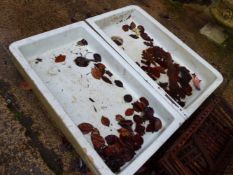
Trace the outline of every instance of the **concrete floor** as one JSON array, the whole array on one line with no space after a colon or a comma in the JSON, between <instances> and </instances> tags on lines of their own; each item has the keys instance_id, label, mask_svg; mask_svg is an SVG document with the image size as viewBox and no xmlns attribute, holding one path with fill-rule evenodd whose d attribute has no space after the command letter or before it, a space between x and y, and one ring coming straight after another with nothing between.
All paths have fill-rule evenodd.
<instances>
[{"instance_id":1,"label":"concrete floor","mask_svg":"<svg viewBox=\"0 0 233 175\"><path fill-rule=\"evenodd\" d=\"M175 34L189 46L203 57L223 74L224 78L224 82L221 86L215 93L224 96L233 106L233 79L233 39L228 41L225 46L219 46L199 34L199 29L211 20L204 6L198 7L192 5L178 6L171 5L168 1L160 0L134 0L120 0L116 1L112 0L104 0L100 1L94 0L21 0L0 0L0 89L0 175L13 174L17 175L36 174L73 174L88 173L86 167L81 165L79 157L69 145L65 142L63 136L56 127L52 124L46 111L31 90L27 90L19 85L24 81L11 61L9 53L8 46L11 42L36 34L69 24L73 22L83 20L88 17L93 16L121 7L132 4L138 5L144 9Z\"/></svg>"}]
</instances>

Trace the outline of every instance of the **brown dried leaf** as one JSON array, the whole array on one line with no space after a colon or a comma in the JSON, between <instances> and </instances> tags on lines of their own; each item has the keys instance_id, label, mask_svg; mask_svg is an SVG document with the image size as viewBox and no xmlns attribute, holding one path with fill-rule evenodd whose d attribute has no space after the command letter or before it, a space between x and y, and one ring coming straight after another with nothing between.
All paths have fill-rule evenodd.
<instances>
[{"instance_id":1,"label":"brown dried leaf","mask_svg":"<svg viewBox=\"0 0 233 175\"><path fill-rule=\"evenodd\" d=\"M189 84L187 85L186 86L182 88L187 96L191 96L192 94L192 88Z\"/></svg>"},{"instance_id":2,"label":"brown dried leaf","mask_svg":"<svg viewBox=\"0 0 233 175\"><path fill-rule=\"evenodd\" d=\"M99 69L104 71L106 67L104 64L100 63L96 63L95 66Z\"/></svg>"},{"instance_id":3,"label":"brown dried leaf","mask_svg":"<svg viewBox=\"0 0 233 175\"><path fill-rule=\"evenodd\" d=\"M140 32L140 33L144 33L144 27L142 25L138 25L137 27Z\"/></svg>"},{"instance_id":4,"label":"brown dried leaf","mask_svg":"<svg viewBox=\"0 0 233 175\"><path fill-rule=\"evenodd\" d=\"M133 118L134 122L137 124L142 124L144 121L142 117L138 115L134 115Z\"/></svg>"},{"instance_id":5,"label":"brown dried leaf","mask_svg":"<svg viewBox=\"0 0 233 175\"><path fill-rule=\"evenodd\" d=\"M129 28L132 30L135 28L136 28L136 24L133 22L132 21Z\"/></svg>"},{"instance_id":6,"label":"brown dried leaf","mask_svg":"<svg viewBox=\"0 0 233 175\"><path fill-rule=\"evenodd\" d=\"M98 150L103 148L107 145L105 145L105 140L104 139L98 132L92 131L91 136L91 140L93 144L94 148Z\"/></svg>"},{"instance_id":7,"label":"brown dried leaf","mask_svg":"<svg viewBox=\"0 0 233 175\"><path fill-rule=\"evenodd\" d=\"M101 55L97 53L96 53L93 55L95 62L101 62L102 58L101 60Z\"/></svg>"},{"instance_id":8,"label":"brown dried leaf","mask_svg":"<svg viewBox=\"0 0 233 175\"><path fill-rule=\"evenodd\" d=\"M125 150L122 154L121 157L122 155L123 162L127 162L133 159L133 158L135 154L135 152L131 149L129 149L125 148Z\"/></svg>"},{"instance_id":9,"label":"brown dried leaf","mask_svg":"<svg viewBox=\"0 0 233 175\"><path fill-rule=\"evenodd\" d=\"M181 86L186 86L188 83L189 85L189 83L192 79L192 77L189 70L183 66L180 66L179 69L181 77L180 76L179 82Z\"/></svg>"},{"instance_id":10,"label":"brown dried leaf","mask_svg":"<svg viewBox=\"0 0 233 175\"><path fill-rule=\"evenodd\" d=\"M91 71L92 76L96 79L100 79L103 75L104 74L103 71L99 70L101 69L96 68L92 68Z\"/></svg>"},{"instance_id":11,"label":"brown dried leaf","mask_svg":"<svg viewBox=\"0 0 233 175\"><path fill-rule=\"evenodd\" d=\"M108 70L105 72L109 77L112 77L113 74Z\"/></svg>"},{"instance_id":12,"label":"brown dried leaf","mask_svg":"<svg viewBox=\"0 0 233 175\"><path fill-rule=\"evenodd\" d=\"M125 112L126 117L127 116L129 116L133 115L134 111L134 109L130 108L128 108Z\"/></svg>"},{"instance_id":13,"label":"brown dried leaf","mask_svg":"<svg viewBox=\"0 0 233 175\"><path fill-rule=\"evenodd\" d=\"M131 136L132 134L128 129L124 128L121 128L117 130L119 132L120 136L124 136L123 137L127 136Z\"/></svg>"},{"instance_id":14,"label":"brown dried leaf","mask_svg":"<svg viewBox=\"0 0 233 175\"><path fill-rule=\"evenodd\" d=\"M78 125L78 127L81 131L83 134L87 134L91 132L93 129L94 128L91 124L87 123L82 123Z\"/></svg>"},{"instance_id":15,"label":"brown dried leaf","mask_svg":"<svg viewBox=\"0 0 233 175\"><path fill-rule=\"evenodd\" d=\"M140 149L142 144L143 144L144 140L143 140L142 136L141 136L138 134L136 134L135 136L134 134L133 141L134 150L136 150Z\"/></svg>"},{"instance_id":16,"label":"brown dried leaf","mask_svg":"<svg viewBox=\"0 0 233 175\"><path fill-rule=\"evenodd\" d=\"M143 104L144 102L145 106L148 106L149 105L149 101L144 97L142 97L139 99Z\"/></svg>"},{"instance_id":17,"label":"brown dried leaf","mask_svg":"<svg viewBox=\"0 0 233 175\"><path fill-rule=\"evenodd\" d=\"M138 36L134 34L130 34L129 36L135 39L136 39L140 38Z\"/></svg>"},{"instance_id":18,"label":"brown dried leaf","mask_svg":"<svg viewBox=\"0 0 233 175\"><path fill-rule=\"evenodd\" d=\"M106 157L105 160L105 161L107 165L112 171L112 172L116 173L120 171L120 167L124 165L125 162L120 158L116 156L113 157L113 159L111 155L110 157Z\"/></svg>"},{"instance_id":19,"label":"brown dried leaf","mask_svg":"<svg viewBox=\"0 0 233 175\"><path fill-rule=\"evenodd\" d=\"M154 117L148 122L150 122L147 127L146 130L148 132L155 132L162 128L162 123L160 119L156 117Z\"/></svg>"},{"instance_id":20,"label":"brown dried leaf","mask_svg":"<svg viewBox=\"0 0 233 175\"><path fill-rule=\"evenodd\" d=\"M144 115L148 118L152 117L154 114L154 109L152 107L148 107L148 106L144 108Z\"/></svg>"},{"instance_id":21,"label":"brown dried leaf","mask_svg":"<svg viewBox=\"0 0 233 175\"><path fill-rule=\"evenodd\" d=\"M130 94L126 94L124 97L124 101L128 103L130 103L132 100L133 99L131 95Z\"/></svg>"},{"instance_id":22,"label":"brown dried leaf","mask_svg":"<svg viewBox=\"0 0 233 175\"><path fill-rule=\"evenodd\" d=\"M100 135L100 133L98 129L97 128L93 128L92 133Z\"/></svg>"},{"instance_id":23,"label":"brown dried leaf","mask_svg":"<svg viewBox=\"0 0 233 175\"><path fill-rule=\"evenodd\" d=\"M145 107L144 103L137 101L133 103L132 102L133 108L136 112L142 112L143 111Z\"/></svg>"},{"instance_id":24,"label":"brown dried leaf","mask_svg":"<svg viewBox=\"0 0 233 175\"><path fill-rule=\"evenodd\" d=\"M63 62L65 61L66 57L65 55L60 54L60 55L55 57L55 61L56 63Z\"/></svg>"},{"instance_id":25,"label":"brown dried leaf","mask_svg":"<svg viewBox=\"0 0 233 175\"><path fill-rule=\"evenodd\" d=\"M115 80L114 83L117 85L115 86L122 87L123 87L123 83L119 80Z\"/></svg>"},{"instance_id":26,"label":"brown dried leaf","mask_svg":"<svg viewBox=\"0 0 233 175\"><path fill-rule=\"evenodd\" d=\"M147 33L143 32L142 34L141 32L141 37L146 41L153 41L153 39L149 37L149 35Z\"/></svg>"},{"instance_id":27,"label":"brown dried leaf","mask_svg":"<svg viewBox=\"0 0 233 175\"><path fill-rule=\"evenodd\" d=\"M102 124L109 127L110 123L110 121L107 117L103 116L102 115L101 122Z\"/></svg>"},{"instance_id":28,"label":"brown dried leaf","mask_svg":"<svg viewBox=\"0 0 233 175\"><path fill-rule=\"evenodd\" d=\"M119 122L120 121L125 120L122 115L118 114L114 117L117 119L115 120Z\"/></svg>"},{"instance_id":29,"label":"brown dried leaf","mask_svg":"<svg viewBox=\"0 0 233 175\"><path fill-rule=\"evenodd\" d=\"M124 128L128 129L132 129L131 128L133 124L134 123L130 120L122 120L117 123Z\"/></svg>"},{"instance_id":30,"label":"brown dried leaf","mask_svg":"<svg viewBox=\"0 0 233 175\"><path fill-rule=\"evenodd\" d=\"M144 135L145 133L145 127L138 123L137 123L134 131L138 133L140 135Z\"/></svg>"},{"instance_id":31,"label":"brown dried leaf","mask_svg":"<svg viewBox=\"0 0 233 175\"><path fill-rule=\"evenodd\" d=\"M122 151L123 150L123 146L121 144L117 143L113 144L112 144L108 146L104 149L104 155L108 156L109 157L110 157L114 156L114 158L119 156L119 155Z\"/></svg>"},{"instance_id":32,"label":"brown dried leaf","mask_svg":"<svg viewBox=\"0 0 233 175\"><path fill-rule=\"evenodd\" d=\"M153 47L153 42L151 41L149 42L143 42L146 46Z\"/></svg>"},{"instance_id":33,"label":"brown dried leaf","mask_svg":"<svg viewBox=\"0 0 233 175\"><path fill-rule=\"evenodd\" d=\"M105 76L102 76L102 80L107 83L110 84L112 84L111 80Z\"/></svg>"},{"instance_id":34,"label":"brown dried leaf","mask_svg":"<svg viewBox=\"0 0 233 175\"><path fill-rule=\"evenodd\" d=\"M116 135L109 135L105 137L105 139L108 145L113 145L111 144L119 143L120 140L119 139Z\"/></svg>"},{"instance_id":35,"label":"brown dried leaf","mask_svg":"<svg viewBox=\"0 0 233 175\"><path fill-rule=\"evenodd\" d=\"M168 83L166 82L160 82L158 83L160 87L161 86L163 89L167 89L168 85Z\"/></svg>"},{"instance_id":36,"label":"brown dried leaf","mask_svg":"<svg viewBox=\"0 0 233 175\"><path fill-rule=\"evenodd\" d=\"M81 46L89 45L88 44L88 42L84 39L83 39L79 41L78 42L77 44Z\"/></svg>"},{"instance_id":37,"label":"brown dried leaf","mask_svg":"<svg viewBox=\"0 0 233 175\"><path fill-rule=\"evenodd\" d=\"M77 66L82 67L87 67L88 66L90 61L86 58L81 56L78 56L74 61Z\"/></svg>"},{"instance_id":38,"label":"brown dried leaf","mask_svg":"<svg viewBox=\"0 0 233 175\"><path fill-rule=\"evenodd\" d=\"M111 39L119 46L121 46L123 43L123 39L121 37L117 36L112 36Z\"/></svg>"},{"instance_id":39,"label":"brown dried leaf","mask_svg":"<svg viewBox=\"0 0 233 175\"><path fill-rule=\"evenodd\" d=\"M129 29L129 25L123 25L122 28L123 31L127 32Z\"/></svg>"}]
</instances>

